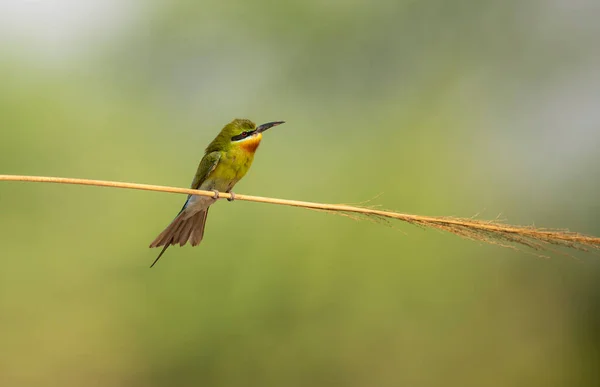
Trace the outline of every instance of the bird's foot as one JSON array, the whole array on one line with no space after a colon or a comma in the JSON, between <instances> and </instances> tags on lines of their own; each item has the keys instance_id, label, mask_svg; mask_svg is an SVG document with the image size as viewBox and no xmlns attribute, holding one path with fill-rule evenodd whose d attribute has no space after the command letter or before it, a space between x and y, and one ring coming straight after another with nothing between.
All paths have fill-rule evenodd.
<instances>
[{"instance_id":1,"label":"bird's foot","mask_svg":"<svg viewBox=\"0 0 600 387\"><path fill-rule=\"evenodd\" d=\"M233 202L236 198L236 197L235 193L231 191L226 191L232 196L226 200L230 201L228 202Z\"/></svg>"},{"instance_id":2,"label":"bird's foot","mask_svg":"<svg viewBox=\"0 0 600 387\"><path fill-rule=\"evenodd\" d=\"M220 195L220 192L217 190L213 189L212 192L214 192L214 194L213 198L215 199L219 199Z\"/></svg>"}]
</instances>

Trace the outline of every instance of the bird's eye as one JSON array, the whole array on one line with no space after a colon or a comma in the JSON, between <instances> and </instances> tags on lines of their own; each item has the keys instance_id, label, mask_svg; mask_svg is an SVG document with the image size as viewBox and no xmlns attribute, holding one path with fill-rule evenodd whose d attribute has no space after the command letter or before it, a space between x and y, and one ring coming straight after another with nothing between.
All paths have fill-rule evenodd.
<instances>
[{"instance_id":1,"label":"bird's eye","mask_svg":"<svg viewBox=\"0 0 600 387\"><path fill-rule=\"evenodd\" d=\"M252 130L249 130L251 131L246 131L242 132L239 134L232 137L232 141L239 141L246 138L250 136L256 131Z\"/></svg>"}]
</instances>

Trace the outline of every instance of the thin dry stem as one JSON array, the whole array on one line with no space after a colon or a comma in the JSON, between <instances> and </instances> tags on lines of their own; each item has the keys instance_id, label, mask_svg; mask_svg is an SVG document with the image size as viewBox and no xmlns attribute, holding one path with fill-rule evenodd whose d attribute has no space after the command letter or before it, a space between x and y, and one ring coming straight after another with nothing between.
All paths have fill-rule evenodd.
<instances>
[{"instance_id":1,"label":"thin dry stem","mask_svg":"<svg viewBox=\"0 0 600 387\"><path fill-rule=\"evenodd\" d=\"M537 251L544 250L557 251L552 247L565 247L583 251L600 250L600 238L563 230L536 228L532 226L515 226L502 223L498 219L492 220L479 220L471 218L441 217L414 215L382 210L371 207L352 206L343 204L326 204L292 200L236 194L234 199L245 201L283 205L310 209L343 215L356 220L367 218L378 223L388 223L390 219L395 219L426 228L432 228L452 233L465 238L505 247L513 248L517 245L525 246ZM13 181L70 184L132 189L204 196L214 196L214 192L164 186L97 180L51 177L8 175L0 175L0 181ZM220 199L227 199L232 197L229 193L220 193Z\"/></svg>"}]
</instances>

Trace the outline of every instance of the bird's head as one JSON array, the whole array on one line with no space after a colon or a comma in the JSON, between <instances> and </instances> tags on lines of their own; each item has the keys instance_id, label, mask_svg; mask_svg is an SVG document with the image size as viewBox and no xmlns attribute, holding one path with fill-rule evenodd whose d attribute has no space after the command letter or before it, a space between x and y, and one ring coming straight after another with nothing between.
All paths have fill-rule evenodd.
<instances>
[{"instance_id":1,"label":"bird's head","mask_svg":"<svg viewBox=\"0 0 600 387\"><path fill-rule=\"evenodd\" d=\"M225 126L221 131L220 136L224 141L229 141L232 146L238 146L250 152L254 152L260 143L262 137L262 133L270 128L285 123L282 121L270 122L258 126L248 119L235 119Z\"/></svg>"}]
</instances>

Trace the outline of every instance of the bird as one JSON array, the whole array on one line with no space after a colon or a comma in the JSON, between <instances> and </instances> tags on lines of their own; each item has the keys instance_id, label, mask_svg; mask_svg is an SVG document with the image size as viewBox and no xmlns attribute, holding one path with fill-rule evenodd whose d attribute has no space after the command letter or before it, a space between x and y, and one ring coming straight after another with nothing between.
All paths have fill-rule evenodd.
<instances>
[{"instance_id":1,"label":"bird","mask_svg":"<svg viewBox=\"0 0 600 387\"><path fill-rule=\"evenodd\" d=\"M178 214L172 221L155 239L150 245L150 248L165 246L150 267L154 266L165 252L169 246L178 244L182 246L188 242L193 246L197 246L203 239L206 221L209 208L219 197L219 192L226 192L230 194L229 202L235 200L235 194L231 191L237 182L244 177L253 162L255 153L261 142L264 131L284 123L284 121L269 122L258 126L253 122L247 119L235 119L222 128L220 132L205 150L204 155L200 162L191 185L192 189L211 191L215 193L213 197L208 196L188 195L187 200Z\"/></svg>"}]
</instances>

